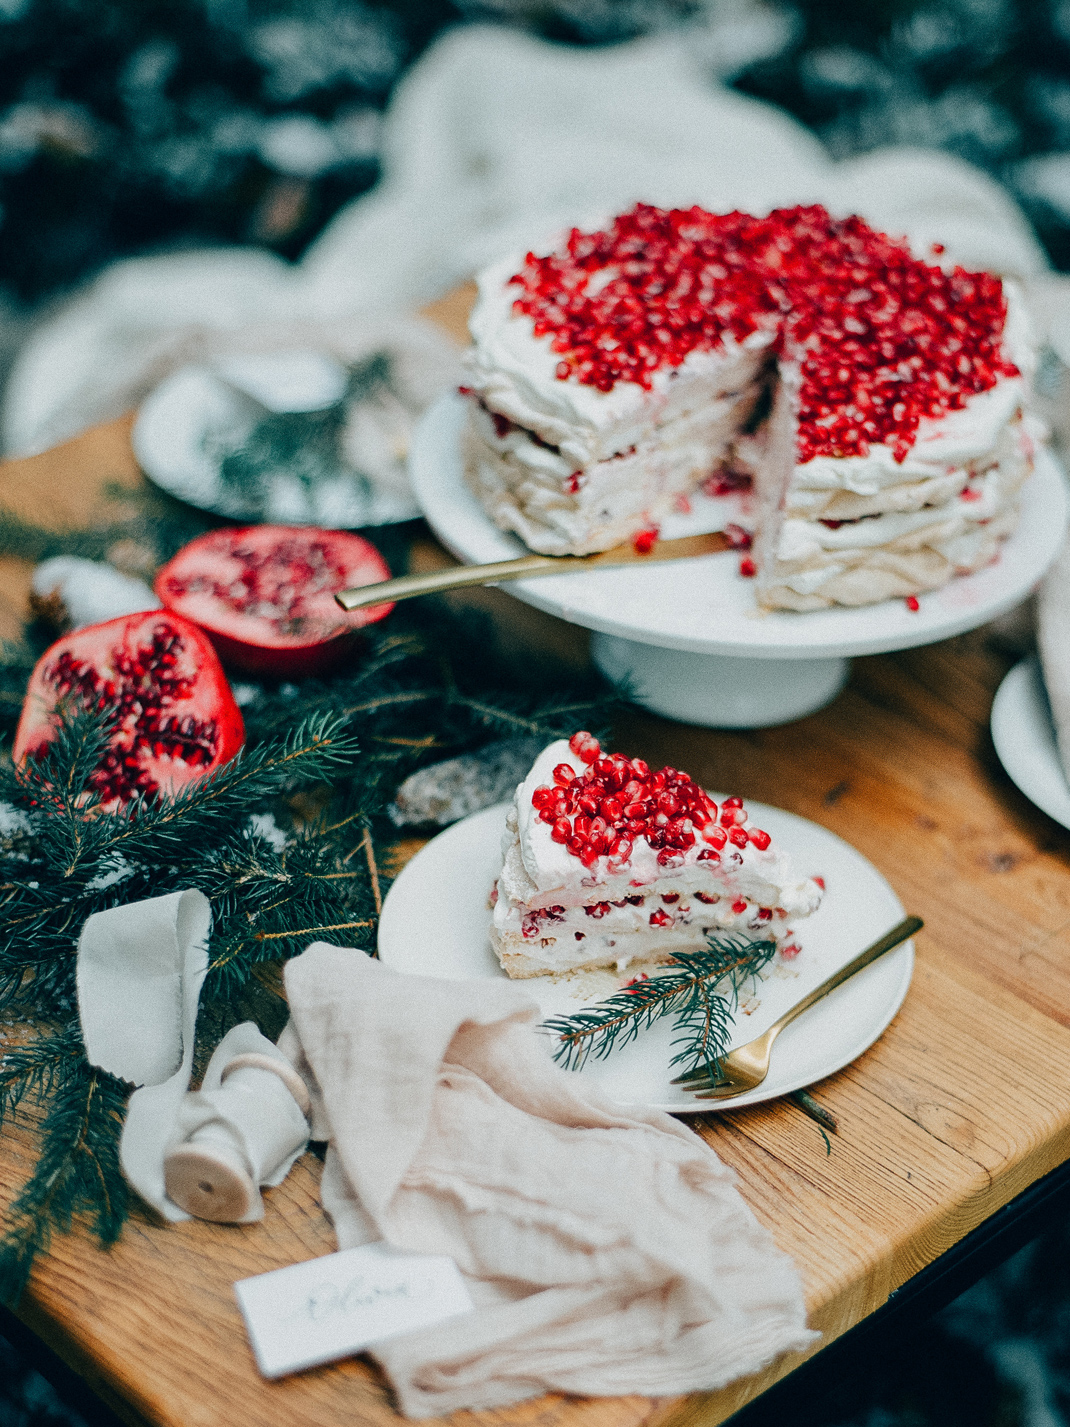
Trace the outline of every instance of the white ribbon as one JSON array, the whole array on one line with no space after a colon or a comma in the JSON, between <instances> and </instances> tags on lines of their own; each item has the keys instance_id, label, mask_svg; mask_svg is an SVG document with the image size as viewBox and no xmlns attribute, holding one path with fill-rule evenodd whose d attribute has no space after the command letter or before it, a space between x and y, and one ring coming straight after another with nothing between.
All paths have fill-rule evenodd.
<instances>
[{"instance_id":1,"label":"white ribbon","mask_svg":"<svg viewBox=\"0 0 1070 1427\"><path fill-rule=\"evenodd\" d=\"M307 1122L283 1081L269 1071L237 1071L227 1086L222 1085L227 1064L239 1054L263 1055L289 1065L282 1053L249 1022L233 1028L215 1050L200 1092L189 1093L199 998L208 966L207 945L212 916L207 898L195 888L99 912L88 919L80 937L76 978L83 1037L89 1062L139 1087L130 1099L120 1147L121 1164L130 1184L167 1219L176 1222L192 1217L169 1199L164 1184L164 1160L169 1149L191 1137L226 1141L256 1184L279 1184L307 1143ZM243 1221L262 1217L263 1207L258 1193Z\"/></svg>"}]
</instances>

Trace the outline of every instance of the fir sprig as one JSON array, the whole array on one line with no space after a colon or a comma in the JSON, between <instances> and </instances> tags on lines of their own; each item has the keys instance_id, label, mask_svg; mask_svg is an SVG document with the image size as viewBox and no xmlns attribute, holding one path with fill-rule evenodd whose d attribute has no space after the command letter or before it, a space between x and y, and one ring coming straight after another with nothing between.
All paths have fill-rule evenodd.
<instances>
[{"instance_id":1,"label":"fir sprig","mask_svg":"<svg viewBox=\"0 0 1070 1427\"><path fill-rule=\"evenodd\" d=\"M553 1056L567 1069L580 1069L590 1057L602 1060L616 1048L632 1043L642 1029L667 1016L673 1016L680 1034L672 1042L680 1047L670 1063L689 1071L704 1067L712 1078L728 1049L740 991L766 967L777 950L773 940L752 942L736 937L710 935L706 950L676 952L671 962L650 977L639 977L608 998L571 1015L548 1018L543 1027L560 1039Z\"/></svg>"}]
</instances>

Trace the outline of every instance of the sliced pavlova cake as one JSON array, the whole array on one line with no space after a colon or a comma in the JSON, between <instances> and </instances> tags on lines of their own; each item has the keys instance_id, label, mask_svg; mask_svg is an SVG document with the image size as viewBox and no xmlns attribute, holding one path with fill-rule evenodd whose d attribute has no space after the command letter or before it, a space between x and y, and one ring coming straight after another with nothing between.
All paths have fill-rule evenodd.
<instances>
[{"instance_id":1,"label":"sliced pavlova cake","mask_svg":"<svg viewBox=\"0 0 1070 1427\"><path fill-rule=\"evenodd\" d=\"M683 772L669 767L653 773L644 761L602 751L592 735L582 731L545 749L517 791L503 842L504 866L495 891L492 942L506 973L517 978L580 969L666 961L678 950L703 946L710 935L727 932L753 941L773 939L787 958L797 953L794 925L818 907L823 889L815 878L800 878L786 855L763 829L752 826L740 798L728 797L719 806Z\"/></svg>"},{"instance_id":2,"label":"sliced pavlova cake","mask_svg":"<svg viewBox=\"0 0 1070 1427\"><path fill-rule=\"evenodd\" d=\"M762 217L639 206L594 232L570 231L551 251L514 257L485 271L471 322L465 462L467 479L498 526L516 531L531 548L553 554L586 554L653 530L698 487L736 464L743 444L754 450L756 542L740 573L755 575L759 606L804 611L914 596L991 562L1018 521L1019 489L1032 468L1034 440L1025 411L1034 356L1023 303L1013 284L945 262L939 249L920 255L856 217L838 218L817 206L778 210Z\"/></svg>"}]
</instances>

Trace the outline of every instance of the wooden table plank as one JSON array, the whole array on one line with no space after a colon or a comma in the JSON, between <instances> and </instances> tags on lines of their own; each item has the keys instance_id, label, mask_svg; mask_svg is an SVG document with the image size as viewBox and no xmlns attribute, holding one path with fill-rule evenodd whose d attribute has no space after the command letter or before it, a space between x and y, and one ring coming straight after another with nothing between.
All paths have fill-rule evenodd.
<instances>
[{"instance_id":1,"label":"wooden table plank","mask_svg":"<svg viewBox=\"0 0 1070 1427\"><path fill-rule=\"evenodd\" d=\"M998 768L987 734L988 705L1009 658L981 631L929 648L856 661L850 686L829 709L785 728L739 732L701 730L631 710L615 732L617 745L648 760L684 766L705 785L770 802L817 821L853 843L885 873L907 905L926 919L913 986L899 1016L875 1047L815 1091L841 1121L829 1155L814 1124L785 1103L700 1118L695 1128L738 1173L743 1196L800 1267L813 1323L831 1340L884 1302L889 1293L1070 1153L1070 836L1022 798ZM26 1320L132 1420L172 1427L340 1427L383 1427L398 1420L376 1369L359 1359L270 1384L258 1376L230 1288L235 1278L326 1253L334 1240L316 1201L317 1161L307 1155L282 1187L269 1193L267 1218L255 1226L161 1225L136 1217L113 1250L102 1254L81 1233L59 1238L35 1272L21 1311ZM113 423L46 455L0 467L0 505L74 527L103 517L102 486L111 479L132 488L140 478L130 456L126 423ZM506 1411L463 1415L466 1424L530 1427L712 1427L794 1365L788 1361L715 1394L661 1400L544 1398ZM535 647L573 668L585 659L585 635L490 589L452 596L491 614L503 645L525 659ZM29 1168L32 1139L21 1127L0 1140L0 1202L7 1203ZM29 568L0 562L0 634L18 620ZM430 540L415 549L417 565L448 559Z\"/></svg>"}]
</instances>

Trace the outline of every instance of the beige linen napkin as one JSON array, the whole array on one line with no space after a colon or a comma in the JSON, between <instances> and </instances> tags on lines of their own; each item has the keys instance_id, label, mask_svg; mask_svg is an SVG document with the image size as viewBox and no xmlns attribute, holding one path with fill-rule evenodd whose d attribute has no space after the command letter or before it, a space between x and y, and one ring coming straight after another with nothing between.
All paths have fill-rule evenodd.
<instances>
[{"instance_id":1,"label":"beige linen napkin","mask_svg":"<svg viewBox=\"0 0 1070 1427\"><path fill-rule=\"evenodd\" d=\"M285 978L292 1019L279 1043L308 1081L314 1104L313 1137L330 1140L322 1192L342 1249L380 1238L405 1251L453 1256L469 1284L477 1308L470 1314L384 1342L370 1350L387 1372L405 1414L416 1417L497 1406L553 1390L596 1395L658 1395L716 1388L810 1342L798 1273L740 1198L733 1175L699 1137L663 1112L614 1106L582 1078L554 1066L547 1039L533 1032L540 1012L528 994L506 981L450 981L399 975L359 952L320 943L286 965Z\"/></svg>"}]
</instances>

